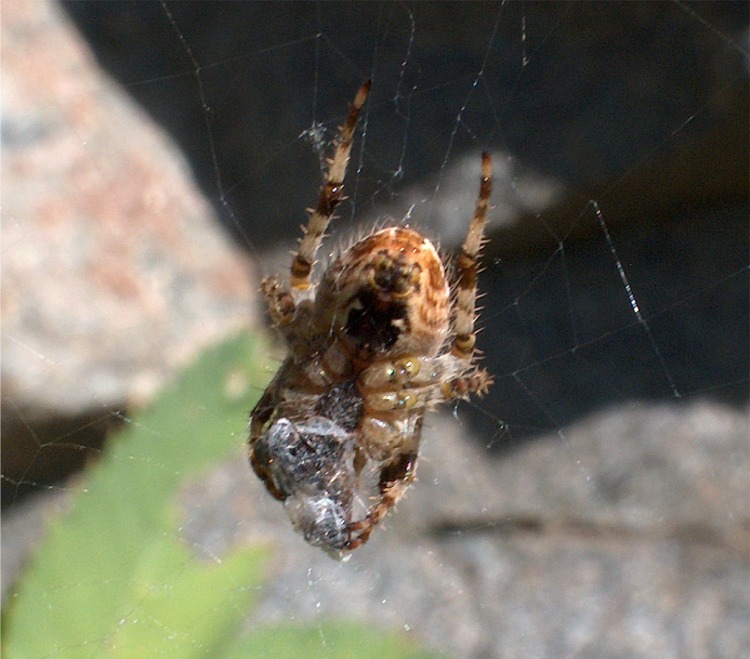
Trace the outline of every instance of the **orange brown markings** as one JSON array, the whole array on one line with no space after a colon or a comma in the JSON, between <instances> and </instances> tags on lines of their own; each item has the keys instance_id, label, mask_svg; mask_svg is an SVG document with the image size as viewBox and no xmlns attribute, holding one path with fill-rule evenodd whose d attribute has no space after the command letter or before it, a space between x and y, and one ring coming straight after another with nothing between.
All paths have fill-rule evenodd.
<instances>
[{"instance_id":1,"label":"orange brown markings","mask_svg":"<svg viewBox=\"0 0 750 659\"><path fill-rule=\"evenodd\" d=\"M409 301L410 313L423 325L431 328L440 326L448 322L448 309L449 299L443 265L430 242L420 236L419 246L414 250L414 262L419 265L421 273L421 285L416 295L412 296Z\"/></svg>"},{"instance_id":2,"label":"orange brown markings","mask_svg":"<svg viewBox=\"0 0 750 659\"><path fill-rule=\"evenodd\" d=\"M425 259L427 262L425 265L429 279L428 290L442 290L445 286L445 276L443 266L436 254L434 255L429 255L433 258Z\"/></svg>"},{"instance_id":3,"label":"orange brown markings","mask_svg":"<svg viewBox=\"0 0 750 659\"><path fill-rule=\"evenodd\" d=\"M423 325L432 328L446 327L449 322L450 315L449 304L449 292L444 280L442 280L439 287L425 286L422 295L412 301L411 307L416 316L415 320L417 320Z\"/></svg>"},{"instance_id":4,"label":"orange brown markings","mask_svg":"<svg viewBox=\"0 0 750 659\"><path fill-rule=\"evenodd\" d=\"M394 227L381 230L353 245L345 254L345 258L359 259L385 249L389 254L403 253L409 258L408 251L415 255L416 260L419 260L419 255L422 251L422 246L426 241L424 237L412 229L399 227Z\"/></svg>"},{"instance_id":5,"label":"orange brown markings","mask_svg":"<svg viewBox=\"0 0 750 659\"><path fill-rule=\"evenodd\" d=\"M409 228L402 228L398 227L393 231L392 242L396 245L401 246L405 249L410 249L415 254L420 253L424 244L427 242L423 236L414 230Z\"/></svg>"},{"instance_id":6,"label":"orange brown markings","mask_svg":"<svg viewBox=\"0 0 750 659\"><path fill-rule=\"evenodd\" d=\"M306 281L310 274L312 269L312 264L309 260L299 255L296 255L291 268L292 276L292 285L295 287L299 287L308 283ZM298 280L305 280L305 282L301 282Z\"/></svg>"},{"instance_id":7,"label":"orange brown markings","mask_svg":"<svg viewBox=\"0 0 750 659\"><path fill-rule=\"evenodd\" d=\"M371 88L371 81L367 80L361 86L358 91L353 103L351 104L349 113L345 124L342 129L341 135L342 141L342 145L346 147L351 144L359 113L368 95Z\"/></svg>"},{"instance_id":8,"label":"orange brown markings","mask_svg":"<svg viewBox=\"0 0 750 659\"><path fill-rule=\"evenodd\" d=\"M368 282L372 288L377 289L381 295L398 300L404 300L420 292L421 268L419 263L406 257L400 250L395 257L388 250L382 249L365 268L368 272Z\"/></svg>"},{"instance_id":9,"label":"orange brown markings","mask_svg":"<svg viewBox=\"0 0 750 659\"><path fill-rule=\"evenodd\" d=\"M437 330L447 329L449 321L448 306L442 306L438 309L422 304L417 304L413 310L416 315L414 325L416 331L422 330L422 334L427 328L427 333L431 335Z\"/></svg>"},{"instance_id":10,"label":"orange brown markings","mask_svg":"<svg viewBox=\"0 0 750 659\"><path fill-rule=\"evenodd\" d=\"M443 279L437 287L430 285L424 287L422 295L420 296L429 307L447 307L449 300L449 291L445 281Z\"/></svg>"},{"instance_id":11,"label":"orange brown markings","mask_svg":"<svg viewBox=\"0 0 750 659\"><path fill-rule=\"evenodd\" d=\"M373 244L378 240L380 234L374 234L360 241L351 247L342 255L341 260L346 262L361 261L363 257L369 256L375 248Z\"/></svg>"},{"instance_id":12,"label":"orange brown markings","mask_svg":"<svg viewBox=\"0 0 750 659\"><path fill-rule=\"evenodd\" d=\"M463 249L459 257L457 267L460 273L460 277L458 285L462 290L469 290L475 288L477 284L477 264L478 260L476 255L470 255Z\"/></svg>"},{"instance_id":13,"label":"orange brown markings","mask_svg":"<svg viewBox=\"0 0 750 659\"><path fill-rule=\"evenodd\" d=\"M329 217L332 216L336 208L343 199L343 185L341 181L331 181L322 187L317 207L315 212L320 215ZM313 234L316 238L323 234L321 232L317 232Z\"/></svg>"},{"instance_id":14,"label":"orange brown markings","mask_svg":"<svg viewBox=\"0 0 750 659\"><path fill-rule=\"evenodd\" d=\"M414 304L419 306L420 312L426 315L439 316L448 315L449 294L447 289L439 291L433 291L427 292L417 300L414 300Z\"/></svg>"}]
</instances>

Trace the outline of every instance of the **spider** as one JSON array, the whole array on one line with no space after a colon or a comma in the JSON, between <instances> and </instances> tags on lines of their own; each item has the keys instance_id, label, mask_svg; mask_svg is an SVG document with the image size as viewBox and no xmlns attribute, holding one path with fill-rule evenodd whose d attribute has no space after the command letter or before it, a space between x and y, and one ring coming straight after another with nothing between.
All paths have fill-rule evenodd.
<instances>
[{"instance_id":1,"label":"spider","mask_svg":"<svg viewBox=\"0 0 750 659\"><path fill-rule=\"evenodd\" d=\"M493 379L476 365L475 330L478 261L491 193L491 157L483 153L481 181L475 212L460 254L453 268L443 263L434 244L409 226L394 226L378 230L353 244L330 263L317 283L313 275L316 256L326 230L343 196L343 185L358 116L370 90L369 80L360 87L336 141L316 208L308 211L311 215L292 265L289 285L274 276L263 279L262 288L272 320L287 346L288 355L250 415L250 464L271 495L283 502L294 527L312 544L339 558L364 544L391 508L399 501L415 478L424 414L438 404L485 393ZM355 507L361 489L365 465L370 466L372 496L358 515ZM453 287L446 272L453 274Z\"/></svg>"}]
</instances>

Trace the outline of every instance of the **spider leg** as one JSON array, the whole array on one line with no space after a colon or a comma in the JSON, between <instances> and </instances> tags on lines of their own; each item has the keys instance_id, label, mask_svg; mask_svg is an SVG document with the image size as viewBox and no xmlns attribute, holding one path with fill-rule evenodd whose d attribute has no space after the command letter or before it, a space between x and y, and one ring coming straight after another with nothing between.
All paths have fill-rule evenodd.
<instances>
[{"instance_id":1,"label":"spider leg","mask_svg":"<svg viewBox=\"0 0 750 659\"><path fill-rule=\"evenodd\" d=\"M458 282L456 291L455 318L455 334L451 354L469 363L473 357L476 338L474 327L476 315L476 298L478 263L479 254L482 244L484 227L486 223L492 182L492 165L491 156L487 153L482 153L482 178L474 216L472 220L457 263Z\"/></svg>"},{"instance_id":2,"label":"spider leg","mask_svg":"<svg viewBox=\"0 0 750 659\"><path fill-rule=\"evenodd\" d=\"M398 455L395 460L391 461L382 468L379 479L379 497L376 503L370 507L366 516L361 520L350 524L348 530L353 536L346 542L346 550L351 551L365 544L376 527L382 520L393 506L402 498L409 486L415 478L417 462L417 451Z\"/></svg>"},{"instance_id":3,"label":"spider leg","mask_svg":"<svg viewBox=\"0 0 750 659\"><path fill-rule=\"evenodd\" d=\"M472 393L482 396L487 393L494 380L487 370L482 368L477 368L465 375L453 379L444 384L441 393L443 398L438 402L449 402L459 399L468 400Z\"/></svg>"},{"instance_id":4,"label":"spider leg","mask_svg":"<svg viewBox=\"0 0 750 659\"><path fill-rule=\"evenodd\" d=\"M261 290L265 297L267 302L269 313L275 327L283 328L291 323L294 317L296 306L293 297L287 288L282 284L278 280L275 276L263 278L261 286Z\"/></svg>"},{"instance_id":5,"label":"spider leg","mask_svg":"<svg viewBox=\"0 0 750 659\"><path fill-rule=\"evenodd\" d=\"M303 300L296 304L292 294L287 286L273 276L265 278L262 282L261 289L266 299L270 316L274 327L278 330L285 341L291 354L299 356L311 355L315 352L318 335L310 332L312 308L310 300ZM306 360L305 372L310 377L311 381L326 385L328 381L324 375L321 383L320 378L321 370L319 360Z\"/></svg>"},{"instance_id":6,"label":"spider leg","mask_svg":"<svg viewBox=\"0 0 750 659\"><path fill-rule=\"evenodd\" d=\"M358 116L370 90L370 82L368 79L360 88L350 108L348 116L339 133L324 185L322 186L317 206L312 212L298 251L293 261L291 269L291 284L294 291L305 291L311 287L311 273L317 251L322 241L323 236L336 208L343 198L343 182L345 177Z\"/></svg>"},{"instance_id":7,"label":"spider leg","mask_svg":"<svg viewBox=\"0 0 750 659\"><path fill-rule=\"evenodd\" d=\"M257 441L262 437L265 426L274 415L278 403L275 388L269 387L255 406L251 413L249 446L250 444L250 462L253 470L264 484L266 488L273 497L281 501L286 498L286 494L280 491L275 485L267 462L258 455L255 449Z\"/></svg>"}]
</instances>

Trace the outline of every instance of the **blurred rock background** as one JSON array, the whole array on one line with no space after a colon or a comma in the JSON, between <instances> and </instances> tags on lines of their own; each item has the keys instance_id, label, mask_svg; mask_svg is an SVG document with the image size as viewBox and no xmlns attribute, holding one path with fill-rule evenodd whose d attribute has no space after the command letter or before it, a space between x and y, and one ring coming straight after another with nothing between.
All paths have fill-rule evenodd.
<instances>
[{"instance_id":1,"label":"blurred rock background","mask_svg":"<svg viewBox=\"0 0 750 659\"><path fill-rule=\"evenodd\" d=\"M476 194L479 151L489 148L496 158L494 232L487 248L481 346L497 381L488 399L429 421L419 484L368 546L342 567L305 546L239 459L185 490L186 537L207 548L266 535L279 545L277 573L256 621L346 614L413 631L430 646L461 656L740 656L750 652L750 448L748 444L748 11L745 3L434 4L168 3L198 70L159 3L18 3L4 7L2 18L2 234L3 572L11 575L43 530L43 517L64 504L63 480L107 434L203 345L253 322L256 286L251 263L264 272L283 267L319 184L320 155L362 78L375 79L352 165L350 205L333 231L347 233L387 217L408 218L451 249L460 240ZM646 322L638 322L617 266L622 266ZM598 202L612 242L607 240L590 200Z\"/></svg>"},{"instance_id":2,"label":"blurred rock background","mask_svg":"<svg viewBox=\"0 0 750 659\"><path fill-rule=\"evenodd\" d=\"M2 177L3 188L2 331L2 428L3 500L57 479L86 459L87 449L99 447L107 430L119 420L111 411L145 403L174 372L196 355L200 348L251 324L255 286L249 260L217 226L215 213L193 182L186 162L176 147L126 93L99 71L92 53L56 5L31 1L16 3L3 12Z\"/></svg>"}]
</instances>

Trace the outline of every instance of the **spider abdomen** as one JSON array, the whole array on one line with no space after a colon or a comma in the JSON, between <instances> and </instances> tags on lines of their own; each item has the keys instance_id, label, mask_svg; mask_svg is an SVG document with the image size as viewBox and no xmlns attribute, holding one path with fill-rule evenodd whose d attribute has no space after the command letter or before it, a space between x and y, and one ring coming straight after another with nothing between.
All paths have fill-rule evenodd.
<instances>
[{"instance_id":1,"label":"spider abdomen","mask_svg":"<svg viewBox=\"0 0 750 659\"><path fill-rule=\"evenodd\" d=\"M418 232L408 227L391 227L379 231L363 239L342 253L326 270L317 298L316 311L320 326L326 326L347 346L353 360L363 369L374 360L410 354L432 356L438 353L450 329L450 291L443 264L433 244Z\"/></svg>"}]
</instances>

